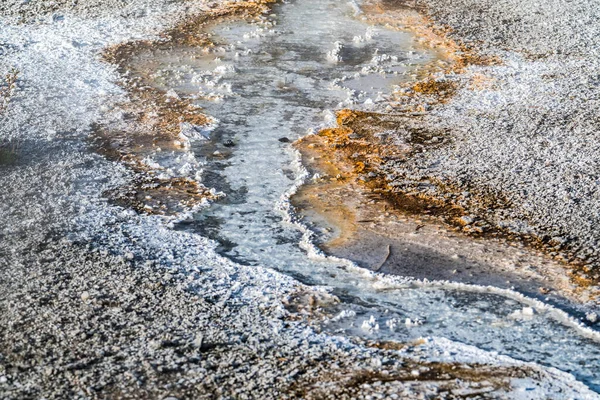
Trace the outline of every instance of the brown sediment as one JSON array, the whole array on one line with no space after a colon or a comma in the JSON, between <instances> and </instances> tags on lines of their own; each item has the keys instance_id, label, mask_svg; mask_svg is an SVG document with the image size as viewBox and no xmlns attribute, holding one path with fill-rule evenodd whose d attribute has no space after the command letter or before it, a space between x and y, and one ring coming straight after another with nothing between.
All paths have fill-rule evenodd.
<instances>
[{"instance_id":1,"label":"brown sediment","mask_svg":"<svg viewBox=\"0 0 600 400\"><path fill-rule=\"evenodd\" d=\"M416 76L419 80L402 84L392 98L393 113L385 114L344 110L338 111L336 128L326 129L297 143L306 163L311 164L315 172L337 169L339 177L320 186L314 182L299 191L296 201L299 207L312 201L311 208L324 210L322 198L329 196L343 185L352 185L351 193L361 186L369 198L387 202L386 212L394 210L405 215L424 216L452 227L459 232L475 238L498 239L509 244L524 245L534 251L540 251L552 257L566 269L572 282L583 290L600 283L600 275L596 274L575 256L575 252L566 244L554 243L550 237L518 233L497 225L485 212L489 209L507 209L512 206L507 197L484 186L465 182L453 182L433 176L416 180L411 176L386 176L385 166L400 163L417 153L452 143L452 131L431 130L424 121L427 111L439 104L450 101L459 89L480 90L494 86L493 80L482 73L466 73L469 65L485 66L502 64L499 58L479 55L475 48L459 43L450 37L451 30L436 24L426 16L426 11L413 2L394 0L373 1L363 7L369 21L411 31L419 38L419 45L435 49L440 58L421 69ZM323 248L338 246L356 233L357 228L356 219L346 213L342 216L326 213L330 223L346 231L337 236L336 242L324 243Z\"/></svg>"},{"instance_id":2,"label":"brown sediment","mask_svg":"<svg viewBox=\"0 0 600 400\"><path fill-rule=\"evenodd\" d=\"M184 177L160 178L160 172L146 165L142 160L149 155L159 151L182 152L185 148L179 137L182 122L197 126L210 124L210 119L188 99L170 95L154 86L147 72L137 68L134 60L144 53L178 47L199 52L215 46L206 32L208 27L231 18L252 18L265 13L276 0L257 0L243 2L228 2L202 14L190 17L160 35L160 39L153 41L137 41L119 44L106 49L102 56L103 60L116 66L122 77L120 84L128 93L130 101L119 106L125 117L125 127L120 127L97 125L93 139L94 146L99 153L114 161L122 162L135 172L134 177L128 185L105 193L109 199L120 205L130 207L139 212L164 215L175 214L208 200L214 200L218 197L206 187L192 179Z\"/></svg>"},{"instance_id":3,"label":"brown sediment","mask_svg":"<svg viewBox=\"0 0 600 400\"><path fill-rule=\"evenodd\" d=\"M435 23L428 15L427 8L414 1L398 0L369 0L362 7L365 14L370 22L394 28L413 32L420 47L432 49L438 53L439 59L435 62L425 67L426 71L432 72L441 71L459 73L464 72L465 68L471 65L485 66L502 64L502 60L495 56L482 55L472 46L459 41L451 36L452 31L450 27Z\"/></svg>"},{"instance_id":4,"label":"brown sediment","mask_svg":"<svg viewBox=\"0 0 600 400\"><path fill-rule=\"evenodd\" d=\"M404 189L391 185L380 170L382 163L402 160L429 146L443 146L448 139L446 133L417 130L403 135L405 142L398 144L396 135L380 134L395 129L410 117L342 110L337 114L340 128L326 129L297 141L294 146L301 152L303 164L318 178L309 180L290 200L305 222L329 228L329 234L321 235L317 245L329 254L349 259L368 269L422 279L446 280L516 289L533 296L544 296L549 293L578 301L585 301L589 293L580 291L564 273L564 266L535 250L527 250L521 242L511 241L517 246L507 246L507 235L481 218L471 222L462 218L469 216L468 208L458 203L454 188L447 184L441 189L436 189L436 196L423 194L417 187L424 182L411 182L412 188ZM472 197L487 207L497 204L495 199L473 191ZM435 181L431 180L425 184L436 187Z\"/></svg>"},{"instance_id":5,"label":"brown sediment","mask_svg":"<svg viewBox=\"0 0 600 400\"><path fill-rule=\"evenodd\" d=\"M414 384L436 382L438 396L460 399L477 398L482 395L493 392L508 392L512 389L511 380L535 377L536 372L526 367L518 366L496 366L478 363L436 362L420 361L399 356L398 351L415 348L423 344L423 339L407 343L384 341L359 341L363 345L387 352L390 359L399 362L376 367L348 365L338 360L314 360L306 366L309 370L313 363L332 363L331 367L323 369L317 374L299 371L288 391L299 397L309 399L335 398L337 396L359 395L365 388L376 386L382 394L386 384L396 384L403 388Z\"/></svg>"},{"instance_id":6,"label":"brown sediment","mask_svg":"<svg viewBox=\"0 0 600 400\"><path fill-rule=\"evenodd\" d=\"M406 274L420 278L449 280L510 288L516 286L530 294L544 295L550 292L579 301L586 301L597 295L585 290L595 283L579 270L582 266L559 259L554 260L539 253L548 254L551 243L533 235L522 235L497 226L481 210L511 207L510 201L500 194L489 192L478 186L469 187L469 196L465 199L465 187L432 178L417 180L410 176L389 178L384 171L385 163L400 163L417 153L433 147L447 145L451 139L449 132L412 128L410 121L420 116L400 114L395 115L346 110L340 110L337 115L338 128L324 129L317 134L300 139L295 145L302 155L304 163L311 172L321 174L321 178L307 182L292 199L293 205L305 216L316 213L330 226L339 231L332 239L318 244L324 250L339 257L366 259L364 246L359 243L370 237L380 238L371 242L381 248L371 250L373 260L362 266L375 270L382 267L386 260L386 246L394 245L393 254L405 239L395 239L392 227L396 220L407 217L416 223L415 232L425 225L438 226L437 230L457 233L479 243L486 243L498 253L513 253L529 248L528 255L524 257L512 256L514 263L526 268L524 260L529 258L543 265L549 273L534 274L509 267L496 268L478 263L471 264L462 260L452 260L439 254L431 254L430 263L439 264L441 269L426 268L428 254L418 254L414 268L388 265L381 272ZM396 255L395 262L408 260ZM387 225L380 220L382 215L389 221ZM558 270L569 270L568 276ZM466 269L468 274L455 273ZM496 263L493 257L486 260Z\"/></svg>"},{"instance_id":7,"label":"brown sediment","mask_svg":"<svg viewBox=\"0 0 600 400\"><path fill-rule=\"evenodd\" d=\"M324 368L320 374L306 374L299 372L288 391L300 397L309 399L334 398L338 396L348 396L357 395L366 388L370 388L376 385L378 391L384 393L386 386L408 388L413 385L418 388L419 383L436 383L437 390L436 397L446 397L458 399L479 398L494 392L508 392L512 389L511 379L521 379L535 376L536 372L526 367L514 366L504 366L500 367L483 364L465 364L449 362L424 362L403 358L401 367L383 365L379 367L368 367L364 366L359 368L355 365L345 365L337 361L333 362L331 368ZM415 344L401 344L390 347L390 359L397 357L394 350L419 345ZM374 346L381 349L381 343L377 342Z\"/></svg>"}]
</instances>

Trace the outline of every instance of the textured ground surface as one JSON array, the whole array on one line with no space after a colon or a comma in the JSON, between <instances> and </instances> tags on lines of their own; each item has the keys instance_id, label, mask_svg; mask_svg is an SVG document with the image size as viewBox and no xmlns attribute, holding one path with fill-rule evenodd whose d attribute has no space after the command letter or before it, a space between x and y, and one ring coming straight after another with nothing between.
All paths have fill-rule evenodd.
<instances>
[{"instance_id":1,"label":"textured ground surface","mask_svg":"<svg viewBox=\"0 0 600 400\"><path fill-rule=\"evenodd\" d=\"M324 305L331 297L265 268L240 266L218 256L209 240L168 229L159 217L142 216L107 204L101 193L131 180L131 172L90 152L87 142L92 125L126 96L115 84L118 77L114 70L98 61L102 49L119 41L147 38L184 14L179 2L137 1L86 2L1 2L0 13L10 19L0 25L0 70L16 66L20 72L19 89L7 112L0 117L0 134L18 142L17 160L0 165L0 399L43 398L282 398L291 397L336 398L385 397L393 393L400 398L426 396L457 398L478 395L505 399L510 388L542 398L564 398L565 391L583 398L595 397L566 374L516 362L466 347L454 348L449 343L426 340L397 352L316 333L296 312ZM474 369L463 363L469 360L492 364ZM19 15L35 24L11 25ZM200 10L204 3L195 2L191 9Z\"/></svg>"},{"instance_id":2,"label":"textured ground surface","mask_svg":"<svg viewBox=\"0 0 600 400\"><path fill-rule=\"evenodd\" d=\"M438 76L438 82L452 82L460 88L446 104L430 104L428 114L414 121L399 139L410 144L410 129L424 129L444 139L445 145L424 145L406 161L389 163L385 169L396 188L449 198L453 202L467 206L475 218L481 218L495 226L525 235L536 234L551 252L561 252L571 261L588 263L597 271L600 239L597 227L600 217L597 211L600 198L598 187L599 124L598 105L600 90L598 77L597 8L593 2L582 0L571 2L499 1L473 0L450 2L432 0L421 2L436 23L452 29L450 36L484 54L498 57L502 61L497 66L470 66L460 75ZM599 274L593 271L589 276L596 280ZM443 187L453 187L449 194Z\"/></svg>"}]
</instances>

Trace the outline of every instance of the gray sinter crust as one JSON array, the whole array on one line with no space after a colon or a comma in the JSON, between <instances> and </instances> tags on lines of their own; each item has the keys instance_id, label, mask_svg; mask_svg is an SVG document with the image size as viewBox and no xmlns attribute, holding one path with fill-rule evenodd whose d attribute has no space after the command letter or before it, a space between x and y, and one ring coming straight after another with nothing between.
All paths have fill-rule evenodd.
<instances>
[{"instance_id":1,"label":"gray sinter crust","mask_svg":"<svg viewBox=\"0 0 600 400\"><path fill-rule=\"evenodd\" d=\"M385 169L391 179L401 183L407 176L417 180L436 179L461 186L463 191L486 193L506 198L511 207L496 209L474 209L496 224L521 233L534 233L558 245L568 243L570 249L596 267L599 261L600 215L597 211L600 201L598 159L600 155L600 81L598 77L598 8L594 2L580 0L573 2L553 1L549 2L480 0L448 1L427 0L422 2L437 23L451 27L453 37L485 54L500 56L503 62L500 66L483 67L471 66L462 77L450 77L462 81L464 88L446 104L435 106L420 126L435 130L450 132L453 144L429 150L401 164L388 164ZM471 78L485 76L482 86L472 85Z\"/></svg>"}]
</instances>

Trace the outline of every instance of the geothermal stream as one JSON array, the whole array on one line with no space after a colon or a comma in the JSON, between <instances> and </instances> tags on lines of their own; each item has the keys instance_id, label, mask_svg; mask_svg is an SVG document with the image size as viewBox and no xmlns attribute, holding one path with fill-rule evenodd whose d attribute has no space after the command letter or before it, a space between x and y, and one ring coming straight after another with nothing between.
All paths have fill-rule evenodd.
<instances>
[{"instance_id":1,"label":"geothermal stream","mask_svg":"<svg viewBox=\"0 0 600 400\"><path fill-rule=\"evenodd\" d=\"M192 147L197 159L204 162L202 182L227 196L176 225L176 229L193 231L218 241L222 255L242 264L266 266L290 275L307 284L327 287L343 301L334 308L339 314L323 324L323 329L334 334L403 342L422 337L440 337L569 372L595 390L600 390L600 333L582 325L562 311L511 290L440 282L424 282L374 274L347 261L323 255L311 243L311 232L295 221L288 198L308 176L290 143L334 121L332 110L344 107L367 109L384 104L392 86L408 79L417 67L436 58L434 52L415 50L411 34L365 23L355 5L331 0L303 0L274 7L274 13L260 23L226 22L212 28L213 39L219 46L207 52L178 48L155 50L134 60L138 70L147 72L156 88L192 99L218 121L211 132L202 132L209 138L194 140Z\"/></svg>"}]
</instances>

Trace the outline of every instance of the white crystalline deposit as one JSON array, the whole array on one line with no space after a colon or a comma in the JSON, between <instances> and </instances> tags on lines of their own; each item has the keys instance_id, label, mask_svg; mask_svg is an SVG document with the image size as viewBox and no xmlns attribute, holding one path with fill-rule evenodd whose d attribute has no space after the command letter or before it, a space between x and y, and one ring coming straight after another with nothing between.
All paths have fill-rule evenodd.
<instances>
[{"instance_id":1,"label":"white crystalline deposit","mask_svg":"<svg viewBox=\"0 0 600 400\"><path fill-rule=\"evenodd\" d=\"M399 322L398 319L395 318L391 318L386 321L386 325L391 331L395 331L397 328Z\"/></svg>"},{"instance_id":2,"label":"white crystalline deposit","mask_svg":"<svg viewBox=\"0 0 600 400\"><path fill-rule=\"evenodd\" d=\"M331 319L332 321L336 321L344 319L353 318L356 316L356 312L352 310L342 310L340 313Z\"/></svg>"},{"instance_id":3,"label":"white crystalline deposit","mask_svg":"<svg viewBox=\"0 0 600 400\"><path fill-rule=\"evenodd\" d=\"M373 27L369 27L364 35L359 35L354 37L353 40L354 43L358 44L370 41L377 35L377 33Z\"/></svg>"},{"instance_id":4,"label":"white crystalline deposit","mask_svg":"<svg viewBox=\"0 0 600 400\"><path fill-rule=\"evenodd\" d=\"M340 41L336 41L333 45L333 49L327 53L327 58L330 62L335 63L339 63L343 61L342 55L342 51L344 47L343 43Z\"/></svg>"},{"instance_id":5,"label":"white crystalline deposit","mask_svg":"<svg viewBox=\"0 0 600 400\"><path fill-rule=\"evenodd\" d=\"M417 154L402 165L389 165L387 169L391 177L412 176L417 182L430 178L508 200L510 207L475 209L495 224L523 234L529 229L541 237L563 239L550 242L558 248L568 246L580 258L600 268L600 239L598 227L600 216L596 211L600 205L599 176L596 166L600 154L598 121L600 85L598 79L599 58L600 12L596 2L588 0L563 1L465 0L449 2L441 0L422 0L435 22L452 27L452 37L473 45L481 54L500 57L501 63L496 66L471 66L462 77L465 86L447 103L434 107L418 126L449 133L451 143Z\"/></svg>"},{"instance_id":6,"label":"white crystalline deposit","mask_svg":"<svg viewBox=\"0 0 600 400\"><path fill-rule=\"evenodd\" d=\"M522 319L530 319L534 317L537 313L537 311L532 307L525 307L523 308L515 311L509 315L509 318Z\"/></svg>"},{"instance_id":7,"label":"white crystalline deposit","mask_svg":"<svg viewBox=\"0 0 600 400\"><path fill-rule=\"evenodd\" d=\"M370 316L368 320L364 320L361 325L362 329L367 331L369 332L373 332L379 330L379 325L376 320L374 316Z\"/></svg>"},{"instance_id":8,"label":"white crystalline deposit","mask_svg":"<svg viewBox=\"0 0 600 400\"><path fill-rule=\"evenodd\" d=\"M0 135L11 135L20 141L16 164L0 166L0 398L144 397L159 398L203 397L210 393L223 397L291 398L290 386L300 380L327 375L335 366L345 368L345 374L376 372L389 362L401 368L403 357L394 352L363 347L343 338L313 332L305 323L287 319L290 313L283 303L297 294L317 291L271 269L237 264L217 255L214 243L196 234L173 230L160 217L144 216L106 203L103 193L129 181L131 172L91 152L88 141L93 124L107 118L100 110L109 110L128 98L116 85L118 78L113 68L99 61L99 54L106 46L128 40L151 38L186 12L201 11L204 2L187 3L153 0L87 2L7 0L0 3L2 47L9 49L0 59L0 70L13 66L21 70L20 92L5 114L0 117ZM537 366L529 366L542 386L531 398L593 398L593 394L569 375L551 373ZM423 348L424 359L437 358L438 349L467 353L459 343L443 342L436 348ZM486 361L492 364L524 364L481 351L464 361ZM415 381L410 388L396 386L394 391L407 390L406 398L432 390L431 384ZM363 395L392 394L390 384L360 388ZM15 24L20 13L33 23ZM375 332L378 323L372 316L367 323ZM469 390L470 382L460 382L460 390Z\"/></svg>"}]
</instances>

